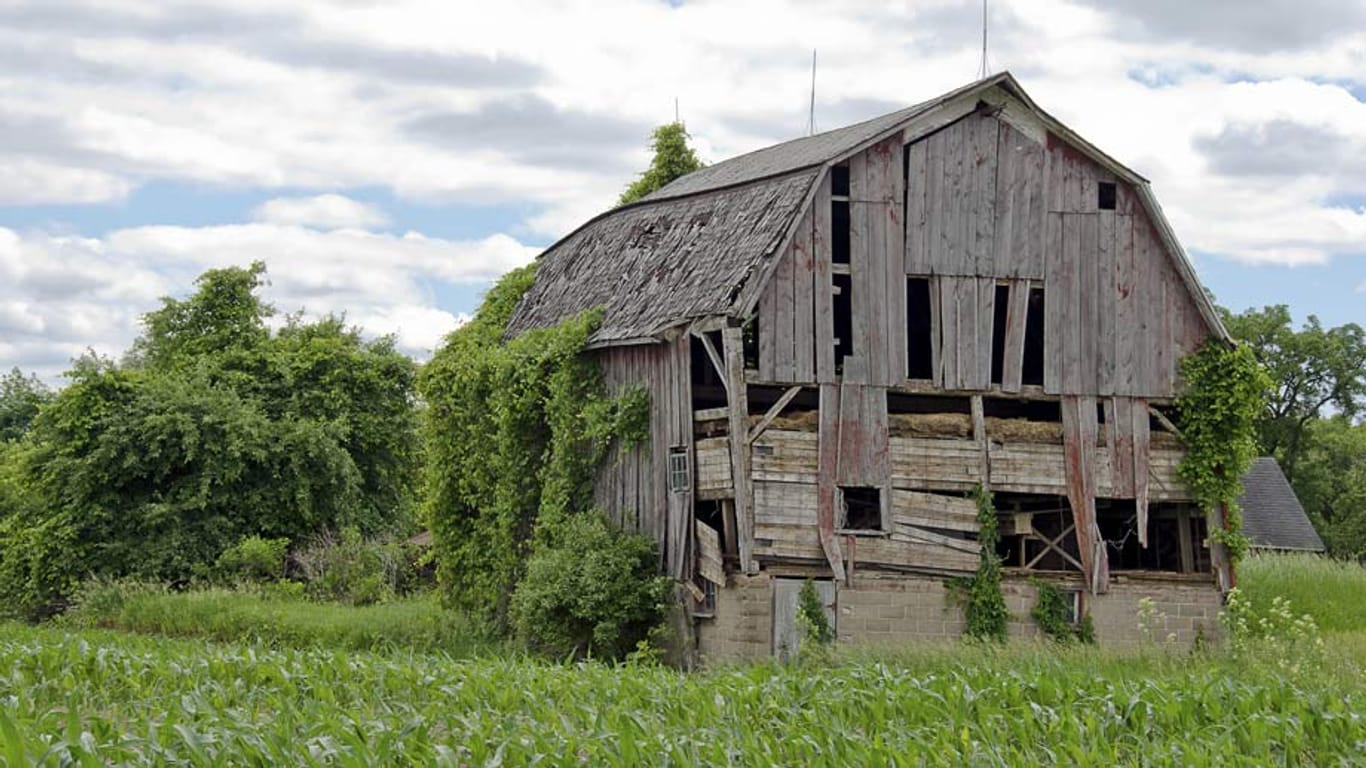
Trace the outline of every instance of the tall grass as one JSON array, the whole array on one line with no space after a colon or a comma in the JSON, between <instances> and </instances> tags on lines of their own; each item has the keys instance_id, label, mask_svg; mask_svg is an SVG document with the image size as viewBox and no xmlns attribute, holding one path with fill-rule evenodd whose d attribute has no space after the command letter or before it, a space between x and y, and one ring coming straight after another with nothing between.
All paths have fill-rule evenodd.
<instances>
[{"instance_id":1,"label":"tall grass","mask_svg":"<svg viewBox=\"0 0 1366 768\"><path fill-rule=\"evenodd\" d=\"M520 659L455 660L443 654L342 652L224 645L0 624L0 743L10 764L385 765L904 765L1347 765L1361 756L1366 695L1359 675L1334 675L1308 682L1259 667L1235 670L1217 658L1182 664L1150 663L1133 656L1122 676L1096 651L1019 654L974 651L928 668L868 661L818 670L768 664L686 675L658 668L547 664Z\"/></svg>"},{"instance_id":2,"label":"tall grass","mask_svg":"<svg viewBox=\"0 0 1366 768\"><path fill-rule=\"evenodd\" d=\"M459 656L496 650L463 614L442 608L432 595L417 596L376 605L358 606L314 602L269 592L220 589L172 592L156 587L131 584L88 584L77 607L63 619L71 625L177 637L199 637L216 640L262 643L284 647L321 647L339 650L399 648L415 651L440 651Z\"/></svg>"},{"instance_id":3,"label":"tall grass","mask_svg":"<svg viewBox=\"0 0 1366 768\"><path fill-rule=\"evenodd\" d=\"M1283 597L1289 600L1295 612L1310 614L1325 632L1366 631L1366 566L1307 554L1279 554L1267 553L1247 557L1238 568L1239 588L1258 606L1268 605L1274 597Z\"/></svg>"}]
</instances>

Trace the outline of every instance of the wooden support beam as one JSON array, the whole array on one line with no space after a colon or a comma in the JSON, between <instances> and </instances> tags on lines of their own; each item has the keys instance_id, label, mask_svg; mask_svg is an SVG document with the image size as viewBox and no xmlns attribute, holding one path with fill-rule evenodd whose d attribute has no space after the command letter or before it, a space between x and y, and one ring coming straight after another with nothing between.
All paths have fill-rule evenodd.
<instances>
[{"instance_id":1,"label":"wooden support beam","mask_svg":"<svg viewBox=\"0 0 1366 768\"><path fill-rule=\"evenodd\" d=\"M981 395L972 395L971 400L971 412L974 441L978 444L980 453L980 472L981 484L984 491L990 493L990 444L987 436L985 424L983 399Z\"/></svg>"},{"instance_id":2,"label":"wooden support beam","mask_svg":"<svg viewBox=\"0 0 1366 768\"><path fill-rule=\"evenodd\" d=\"M708 357L715 369L720 379L729 399L730 391L730 384L726 372L726 367L716 349L709 337L703 333L694 332L694 336L700 340Z\"/></svg>"},{"instance_id":3,"label":"wooden support beam","mask_svg":"<svg viewBox=\"0 0 1366 768\"><path fill-rule=\"evenodd\" d=\"M836 580L842 582L846 581L844 561L835 532L836 504L836 480L839 466L841 389L840 384L822 384L820 388L818 450L818 476L817 526L821 546Z\"/></svg>"},{"instance_id":4,"label":"wooden support beam","mask_svg":"<svg viewBox=\"0 0 1366 768\"><path fill-rule=\"evenodd\" d=\"M1139 398L1132 401L1132 466L1135 504L1140 546L1148 547L1148 512L1150 492L1150 484L1148 480L1150 473L1150 436L1148 415L1149 409L1145 401Z\"/></svg>"},{"instance_id":5,"label":"wooden support beam","mask_svg":"<svg viewBox=\"0 0 1366 768\"><path fill-rule=\"evenodd\" d=\"M1040 536L1035 540L1044 541L1045 549L1023 566L1027 570L1031 568L1050 552L1055 552L1065 560L1084 573L1085 570L1081 563L1058 545L1066 537L1074 532L1077 524L1073 523L1052 539L1044 539Z\"/></svg>"},{"instance_id":6,"label":"wooden support beam","mask_svg":"<svg viewBox=\"0 0 1366 768\"><path fill-rule=\"evenodd\" d=\"M757 573L758 567L753 558L754 534L753 493L751 465L752 459L748 443L743 439L747 434L748 407L744 371L742 328L728 326L721 331L725 363L724 369L728 395L730 447L737 528L737 542L742 571L748 574Z\"/></svg>"},{"instance_id":7,"label":"wooden support beam","mask_svg":"<svg viewBox=\"0 0 1366 768\"><path fill-rule=\"evenodd\" d=\"M759 423L754 426L749 432L746 440L747 444L752 444L771 424L781 413L782 411L803 388L799 385L788 388L784 393L765 414Z\"/></svg>"}]
</instances>

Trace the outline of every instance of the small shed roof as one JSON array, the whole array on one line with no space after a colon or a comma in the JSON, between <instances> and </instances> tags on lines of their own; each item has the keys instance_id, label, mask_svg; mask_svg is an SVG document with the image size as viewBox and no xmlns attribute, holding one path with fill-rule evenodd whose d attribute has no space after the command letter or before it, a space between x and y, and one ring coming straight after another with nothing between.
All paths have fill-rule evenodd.
<instances>
[{"instance_id":1,"label":"small shed roof","mask_svg":"<svg viewBox=\"0 0 1366 768\"><path fill-rule=\"evenodd\" d=\"M1257 458L1243 477L1244 492L1239 501L1243 516L1244 532L1251 540L1255 548L1323 552L1325 547L1275 459L1270 457Z\"/></svg>"}]
</instances>

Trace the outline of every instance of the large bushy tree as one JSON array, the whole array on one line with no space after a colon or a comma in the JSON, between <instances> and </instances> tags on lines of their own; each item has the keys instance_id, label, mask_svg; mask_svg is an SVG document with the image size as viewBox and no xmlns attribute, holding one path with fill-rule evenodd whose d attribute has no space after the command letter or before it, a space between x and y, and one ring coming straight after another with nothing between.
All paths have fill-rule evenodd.
<instances>
[{"instance_id":1,"label":"large bushy tree","mask_svg":"<svg viewBox=\"0 0 1366 768\"><path fill-rule=\"evenodd\" d=\"M42 406L52 398L52 392L43 382L33 375L26 376L16 367L0 378L0 442L16 441L26 433Z\"/></svg>"},{"instance_id":2,"label":"large bushy tree","mask_svg":"<svg viewBox=\"0 0 1366 768\"><path fill-rule=\"evenodd\" d=\"M1271 377L1274 385L1268 405L1258 425L1261 452L1276 457L1332 554L1358 558L1366 557L1366 426L1357 422L1366 410L1366 332L1355 323L1326 329L1312 314L1299 330L1294 329L1288 307L1280 305L1234 314L1224 311L1224 321L1232 336L1247 344Z\"/></svg>"},{"instance_id":3,"label":"large bushy tree","mask_svg":"<svg viewBox=\"0 0 1366 768\"><path fill-rule=\"evenodd\" d=\"M309 323L293 316L274 334L266 323L272 312L256 295L265 267L211 270L197 280L197 291L187 299L167 299L144 319L146 331L121 364L86 356L75 364L69 383L38 415L28 442L23 484L29 502L0 522L0 603L32 616L60 606L80 580L89 576L136 577L180 582L197 574L240 538L251 535L298 539L325 528L353 526L368 534L411 521L417 453L414 364L385 339L369 342L335 316Z\"/></svg>"}]
</instances>

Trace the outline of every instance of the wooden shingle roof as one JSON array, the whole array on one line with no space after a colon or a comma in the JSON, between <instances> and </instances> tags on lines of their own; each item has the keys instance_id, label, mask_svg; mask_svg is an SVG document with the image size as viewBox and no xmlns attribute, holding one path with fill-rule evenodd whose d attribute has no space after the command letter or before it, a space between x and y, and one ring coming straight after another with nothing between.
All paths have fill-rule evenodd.
<instances>
[{"instance_id":1,"label":"wooden shingle roof","mask_svg":"<svg viewBox=\"0 0 1366 768\"><path fill-rule=\"evenodd\" d=\"M1325 548L1323 543L1275 459L1269 456L1256 459L1242 479L1244 492L1239 501L1243 516L1244 532L1251 540L1255 548L1322 552Z\"/></svg>"}]
</instances>

